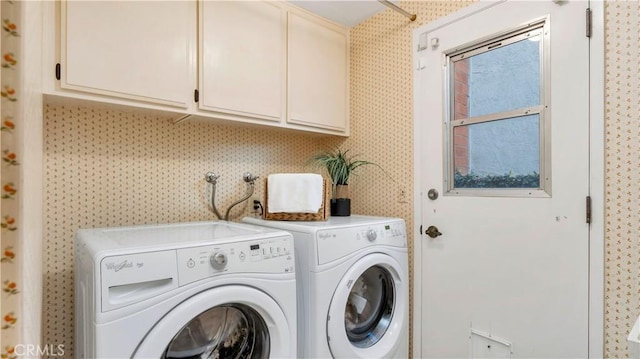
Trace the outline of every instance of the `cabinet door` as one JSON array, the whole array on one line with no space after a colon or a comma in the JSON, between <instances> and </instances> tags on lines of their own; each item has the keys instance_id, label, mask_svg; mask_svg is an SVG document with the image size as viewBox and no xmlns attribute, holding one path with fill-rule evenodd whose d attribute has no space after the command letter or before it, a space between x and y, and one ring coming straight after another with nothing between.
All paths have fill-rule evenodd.
<instances>
[{"instance_id":1,"label":"cabinet door","mask_svg":"<svg viewBox=\"0 0 640 359\"><path fill-rule=\"evenodd\" d=\"M256 1L201 1L200 6L201 25L200 32L200 109L251 118L281 121L284 117L286 21L284 11L275 3Z\"/></svg>"},{"instance_id":2,"label":"cabinet door","mask_svg":"<svg viewBox=\"0 0 640 359\"><path fill-rule=\"evenodd\" d=\"M288 47L288 122L303 125L345 132L348 130L348 36L346 32L338 28L295 13L289 13L288 24L289 28Z\"/></svg>"},{"instance_id":3,"label":"cabinet door","mask_svg":"<svg viewBox=\"0 0 640 359\"><path fill-rule=\"evenodd\" d=\"M194 6L188 1L63 1L61 9L61 88L146 102L186 108L192 96L193 87L190 83L190 68L194 66L195 20Z\"/></svg>"}]
</instances>

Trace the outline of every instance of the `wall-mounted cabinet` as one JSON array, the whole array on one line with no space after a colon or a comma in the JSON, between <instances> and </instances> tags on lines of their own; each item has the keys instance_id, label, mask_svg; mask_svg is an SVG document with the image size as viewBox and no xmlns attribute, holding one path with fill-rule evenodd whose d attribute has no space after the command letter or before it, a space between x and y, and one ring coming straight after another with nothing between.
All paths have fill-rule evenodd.
<instances>
[{"instance_id":1,"label":"wall-mounted cabinet","mask_svg":"<svg viewBox=\"0 0 640 359\"><path fill-rule=\"evenodd\" d=\"M46 5L45 27L56 29L46 43L48 56L45 62L45 94L175 112L176 116L187 115L344 136L348 136L348 29L330 22L284 2L252 1L149 1L120 2L64 1ZM51 73L57 63L56 75Z\"/></svg>"},{"instance_id":2,"label":"wall-mounted cabinet","mask_svg":"<svg viewBox=\"0 0 640 359\"><path fill-rule=\"evenodd\" d=\"M200 95L199 108L203 110L280 122L284 116L286 47L285 11L275 3L248 1L203 1L200 10L200 35L199 39L200 57L200 74L199 83Z\"/></svg>"},{"instance_id":3,"label":"wall-mounted cabinet","mask_svg":"<svg viewBox=\"0 0 640 359\"><path fill-rule=\"evenodd\" d=\"M288 18L288 116L287 121L290 123L346 132L348 125L348 41L341 29L330 25L319 19L306 15L290 12Z\"/></svg>"},{"instance_id":4,"label":"wall-mounted cabinet","mask_svg":"<svg viewBox=\"0 0 640 359\"><path fill-rule=\"evenodd\" d=\"M195 63L191 58L193 51L191 42L193 21L189 2L171 1L149 3L137 1L118 2L100 1L62 1L61 5L60 50L60 89L144 102L185 109L189 106L192 88L189 71ZM54 67L50 64L49 71Z\"/></svg>"}]
</instances>

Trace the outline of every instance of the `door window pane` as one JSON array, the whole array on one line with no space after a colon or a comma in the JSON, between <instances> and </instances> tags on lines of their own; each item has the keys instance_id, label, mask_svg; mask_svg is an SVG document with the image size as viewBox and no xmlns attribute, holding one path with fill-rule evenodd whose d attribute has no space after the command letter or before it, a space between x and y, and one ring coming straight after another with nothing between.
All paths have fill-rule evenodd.
<instances>
[{"instance_id":1,"label":"door window pane","mask_svg":"<svg viewBox=\"0 0 640 359\"><path fill-rule=\"evenodd\" d=\"M540 127L539 114L531 115L454 127L453 134L454 158L454 188L540 188Z\"/></svg>"},{"instance_id":2,"label":"door window pane","mask_svg":"<svg viewBox=\"0 0 640 359\"><path fill-rule=\"evenodd\" d=\"M453 68L455 85L453 86L454 112L454 119L458 119L482 116L499 112L510 111L540 105L540 34L507 45L494 48L487 46L489 50L454 62Z\"/></svg>"},{"instance_id":3,"label":"door window pane","mask_svg":"<svg viewBox=\"0 0 640 359\"><path fill-rule=\"evenodd\" d=\"M448 170L446 176L447 194L513 195L520 192L478 191L452 191L456 189L500 189L511 188L549 190L550 186L550 164L544 162L549 158L548 105L546 101L545 75L548 71L548 57L545 57L545 36L548 32L545 22L541 22L488 39L480 40L448 55L449 77L448 159ZM531 190L523 195L532 195Z\"/></svg>"}]
</instances>

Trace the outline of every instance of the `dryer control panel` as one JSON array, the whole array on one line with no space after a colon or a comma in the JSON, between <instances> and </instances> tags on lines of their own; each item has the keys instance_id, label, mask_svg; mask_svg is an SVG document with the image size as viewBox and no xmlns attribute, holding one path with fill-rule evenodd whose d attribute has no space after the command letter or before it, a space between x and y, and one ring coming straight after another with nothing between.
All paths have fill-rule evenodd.
<instances>
[{"instance_id":1,"label":"dryer control panel","mask_svg":"<svg viewBox=\"0 0 640 359\"><path fill-rule=\"evenodd\" d=\"M223 274L244 273L294 273L294 254L292 237L275 237L256 240L185 248L177 250L178 281L180 286L188 284L206 278Z\"/></svg>"},{"instance_id":2,"label":"dryer control panel","mask_svg":"<svg viewBox=\"0 0 640 359\"><path fill-rule=\"evenodd\" d=\"M372 246L387 246L407 248L407 241L405 224L403 220L390 222L368 225L350 227L326 229L317 232L317 246L318 264L321 265L343 257L362 249Z\"/></svg>"}]
</instances>

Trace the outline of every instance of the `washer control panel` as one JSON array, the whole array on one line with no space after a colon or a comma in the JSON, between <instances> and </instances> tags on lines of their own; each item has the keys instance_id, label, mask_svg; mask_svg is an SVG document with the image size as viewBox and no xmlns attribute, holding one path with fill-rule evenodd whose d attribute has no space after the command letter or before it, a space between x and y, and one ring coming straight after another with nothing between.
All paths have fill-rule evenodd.
<instances>
[{"instance_id":1,"label":"washer control panel","mask_svg":"<svg viewBox=\"0 0 640 359\"><path fill-rule=\"evenodd\" d=\"M180 286L210 277L222 274L243 273L294 273L294 261L293 238L288 236L219 244L177 249L178 278Z\"/></svg>"},{"instance_id":2,"label":"washer control panel","mask_svg":"<svg viewBox=\"0 0 640 359\"><path fill-rule=\"evenodd\" d=\"M381 246L389 246L407 248L407 241L405 224L403 220L399 220L386 223L340 228L322 230L317 232L317 244L318 264L321 265L346 256L354 252L367 247L376 245Z\"/></svg>"}]
</instances>

